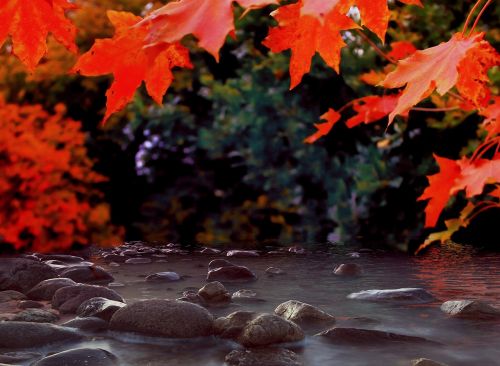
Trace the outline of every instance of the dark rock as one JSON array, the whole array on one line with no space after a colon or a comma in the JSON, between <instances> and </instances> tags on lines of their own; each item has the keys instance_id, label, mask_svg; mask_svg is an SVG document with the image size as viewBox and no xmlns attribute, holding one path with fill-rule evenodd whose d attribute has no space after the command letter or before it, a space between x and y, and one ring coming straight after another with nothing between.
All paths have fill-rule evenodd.
<instances>
[{"instance_id":1,"label":"dark rock","mask_svg":"<svg viewBox=\"0 0 500 366\"><path fill-rule=\"evenodd\" d=\"M287 251L290 253L299 254L306 254L306 249L299 245L295 245L288 248L287 247Z\"/></svg>"},{"instance_id":2,"label":"dark rock","mask_svg":"<svg viewBox=\"0 0 500 366\"><path fill-rule=\"evenodd\" d=\"M421 359L416 359L412 360L410 365L413 366L447 366L447 365L430 360L431 359L419 358Z\"/></svg>"},{"instance_id":3,"label":"dark rock","mask_svg":"<svg viewBox=\"0 0 500 366\"><path fill-rule=\"evenodd\" d=\"M240 335L243 330L248 323L258 316L258 314L254 312L250 311L238 311L232 313L225 317L221 317L216 319L214 323L214 330L215 334L223 338L237 339Z\"/></svg>"},{"instance_id":4,"label":"dark rock","mask_svg":"<svg viewBox=\"0 0 500 366\"><path fill-rule=\"evenodd\" d=\"M181 280L181 277L175 272L160 272L153 274L149 275L146 277L146 281L151 282L173 282Z\"/></svg>"},{"instance_id":5,"label":"dark rock","mask_svg":"<svg viewBox=\"0 0 500 366\"><path fill-rule=\"evenodd\" d=\"M335 268L334 273L336 275L340 276L353 277L362 275L363 271L361 266L357 264L353 263L348 263L346 264L341 264L337 267Z\"/></svg>"},{"instance_id":6,"label":"dark rock","mask_svg":"<svg viewBox=\"0 0 500 366\"><path fill-rule=\"evenodd\" d=\"M22 300L26 299L26 296L24 294L17 291L11 290L7 290L5 291L0 291L0 303L5 302L13 301Z\"/></svg>"},{"instance_id":7,"label":"dark rock","mask_svg":"<svg viewBox=\"0 0 500 366\"><path fill-rule=\"evenodd\" d=\"M5 290L13 290L25 293L40 282L46 279L57 277L57 273L49 266L38 261L24 258L0 258L0 291Z\"/></svg>"},{"instance_id":8,"label":"dark rock","mask_svg":"<svg viewBox=\"0 0 500 366\"><path fill-rule=\"evenodd\" d=\"M116 263L124 263L128 258L127 256L115 254L108 254L103 256L103 260L107 263L115 262Z\"/></svg>"},{"instance_id":9,"label":"dark rock","mask_svg":"<svg viewBox=\"0 0 500 366\"><path fill-rule=\"evenodd\" d=\"M57 260L66 263L78 263L84 261L84 258L77 256L70 255L58 254L41 255L39 254L41 257L43 261L52 260Z\"/></svg>"},{"instance_id":10,"label":"dark rock","mask_svg":"<svg viewBox=\"0 0 500 366\"><path fill-rule=\"evenodd\" d=\"M130 258L125 261L126 264L147 264L152 263L152 259L151 258L147 258L137 257L135 258Z\"/></svg>"},{"instance_id":11,"label":"dark rock","mask_svg":"<svg viewBox=\"0 0 500 366\"><path fill-rule=\"evenodd\" d=\"M353 328L348 328L334 327L318 334L320 336L327 338L331 343L342 344L357 345L361 346L366 345L374 345L396 343L408 343L412 344L419 343L434 343L426 339L419 337L404 335L382 331L377 330Z\"/></svg>"},{"instance_id":12,"label":"dark rock","mask_svg":"<svg viewBox=\"0 0 500 366\"><path fill-rule=\"evenodd\" d=\"M64 270L59 273L61 277L69 278L76 282L81 283L92 283L96 284L99 283L103 284L113 282L114 280L113 276L104 269L98 266L93 265L91 266L81 266L71 267Z\"/></svg>"},{"instance_id":13,"label":"dark rock","mask_svg":"<svg viewBox=\"0 0 500 366\"><path fill-rule=\"evenodd\" d=\"M100 331L107 330L109 326L108 322L100 318L93 317L89 317L83 318L77 317L61 325L70 328L75 328L80 329L86 331Z\"/></svg>"},{"instance_id":14,"label":"dark rock","mask_svg":"<svg viewBox=\"0 0 500 366\"><path fill-rule=\"evenodd\" d=\"M27 293L28 298L35 300L44 300L46 301L51 300L54 294L58 289L69 286L73 286L77 284L76 282L68 278L54 278L45 280L39 283L29 291Z\"/></svg>"},{"instance_id":15,"label":"dark rock","mask_svg":"<svg viewBox=\"0 0 500 366\"><path fill-rule=\"evenodd\" d=\"M227 303L231 302L231 296L222 283L215 281L216 282L211 282L207 284L198 291L198 295L207 303Z\"/></svg>"},{"instance_id":16,"label":"dark rock","mask_svg":"<svg viewBox=\"0 0 500 366\"><path fill-rule=\"evenodd\" d=\"M190 290L188 291L184 291L181 297L175 300L188 302L196 304L203 306L207 305L204 299L200 296L199 295L197 291Z\"/></svg>"},{"instance_id":17,"label":"dark rock","mask_svg":"<svg viewBox=\"0 0 500 366\"><path fill-rule=\"evenodd\" d=\"M113 316L110 323L110 328L114 330L143 333L152 336L158 336L174 338L189 338L213 335L213 317L205 308L188 302L172 300L143 300L119 309Z\"/></svg>"},{"instance_id":18,"label":"dark rock","mask_svg":"<svg viewBox=\"0 0 500 366\"><path fill-rule=\"evenodd\" d=\"M43 308L44 306L45 305L41 303L36 301L30 300L19 301L18 307L21 309L39 308Z\"/></svg>"},{"instance_id":19,"label":"dark rock","mask_svg":"<svg viewBox=\"0 0 500 366\"><path fill-rule=\"evenodd\" d=\"M207 277L207 281L235 282L244 282L253 281L257 279L256 275L246 267L242 266L231 266L229 267L222 267L213 269L209 271Z\"/></svg>"},{"instance_id":20,"label":"dark rock","mask_svg":"<svg viewBox=\"0 0 500 366\"><path fill-rule=\"evenodd\" d=\"M45 346L50 343L77 341L83 337L73 330L68 328L58 326L46 323L16 322L18 321L7 321L3 322L0 322L0 348L28 348L40 346Z\"/></svg>"},{"instance_id":21,"label":"dark rock","mask_svg":"<svg viewBox=\"0 0 500 366\"><path fill-rule=\"evenodd\" d=\"M56 291L52 300L52 306L57 309L62 313L75 313L80 305L87 300L96 297L101 297L112 300L123 302L123 298L113 290L105 287L92 285L79 284L74 286L63 287Z\"/></svg>"},{"instance_id":22,"label":"dark rock","mask_svg":"<svg viewBox=\"0 0 500 366\"><path fill-rule=\"evenodd\" d=\"M109 322L112 316L116 311L125 306L125 303L117 301L110 300L106 298L100 297L96 297L85 301L79 306L76 313L80 317L97 317Z\"/></svg>"},{"instance_id":23,"label":"dark rock","mask_svg":"<svg viewBox=\"0 0 500 366\"><path fill-rule=\"evenodd\" d=\"M349 299L363 300L368 301L383 302L390 301L408 303L424 303L434 301L434 296L424 289L420 288L402 288L400 289L392 289L380 290L376 289L372 290L366 290L348 295Z\"/></svg>"},{"instance_id":24,"label":"dark rock","mask_svg":"<svg viewBox=\"0 0 500 366\"><path fill-rule=\"evenodd\" d=\"M262 299L257 297L257 293L255 291L246 289L242 289L237 291L233 293L231 298L233 302L245 303L264 302L266 301Z\"/></svg>"},{"instance_id":25,"label":"dark rock","mask_svg":"<svg viewBox=\"0 0 500 366\"><path fill-rule=\"evenodd\" d=\"M11 364L24 363L31 360L37 359L41 357L41 354L33 352L10 352L6 353L0 354L0 363L7 364Z\"/></svg>"},{"instance_id":26,"label":"dark rock","mask_svg":"<svg viewBox=\"0 0 500 366\"><path fill-rule=\"evenodd\" d=\"M238 338L238 342L247 347L257 347L280 343L291 342L295 342L304 339L304 334L302 330L299 326L276 315L266 314L261 314L246 325Z\"/></svg>"},{"instance_id":27,"label":"dark rock","mask_svg":"<svg viewBox=\"0 0 500 366\"><path fill-rule=\"evenodd\" d=\"M302 366L303 364L297 354L287 349L273 348L258 348L260 349L242 350L234 350L226 356L225 363L230 366Z\"/></svg>"},{"instance_id":28,"label":"dark rock","mask_svg":"<svg viewBox=\"0 0 500 366\"><path fill-rule=\"evenodd\" d=\"M287 274L282 269L275 267L269 267L264 271L269 275L282 275Z\"/></svg>"},{"instance_id":29,"label":"dark rock","mask_svg":"<svg viewBox=\"0 0 500 366\"><path fill-rule=\"evenodd\" d=\"M97 348L80 348L78 349L73 349L57 353L46 357L33 364L33 366L77 366L81 365L104 366L109 366L120 365L117 357L111 353L105 350Z\"/></svg>"},{"instance_id":30,"label":"dark rock","mask_svg":"<svg viewBox=\"0 0 500 366\"><path fill-rule=\"evenodd\" d=\"M217 268L226 267L231 267L236 265L224 259L215 259L209 262L208 269L209 271Z\"/></svg>"},{"instance_id":31,"label":"dark rock","mask_svg":"<svg viewBox=\"0 0 500 366\"><path fill-rule=\"evenodd\" d=\"M257 251L253 250L231 250L226 253L227 257L258 257L259 255L259 253Z\"/></svg>"},{"instance_id":32,"label":"dark rock","mask_svg":"<svg viewBox=\"0 0 500 366\"><path fill-rule=\"evenodd\" d=\"M453 301L447 301L441 305L441 310L451 317L470 319L500 319L500 309L490 306L490 305L480 301L470 300L457 300Z\"/></svg>"},{"instance_id":33,"label":"dark rock","mask_svg":"<svg viewBox=\"0 0 500 366\"><path fill-rule=\"evenodd\" d=\"M44 323L53 323L59 320L59 316L51 311L40 309L33 308L31 309L27 309L15 315L12 320L15 321L29 322Z\"/></svg>"},{"instance_id":34,"label":"dark rock","mask_svg":"<svg viewBox=\"0 0 500 366\"><path fill-rule=\"evenodd\" d=\"M205 254L217 254L221 253L221 251L217 249L211 248L203 248L200 252L200 253Z\"/></svg>"},{"instance_id":35,"label":"dark rock","mask_svg":"<svg viewBox=\"0 0 500 366\"><path fill-rule=\"evenodd\" d=\"M285 319L298 323L317 322L331 323L335 321L335 318L331 315L325 312L320 309L309 304L294 300L290 300L277 306L274 312Z\"/></svg>"}]
</instances>

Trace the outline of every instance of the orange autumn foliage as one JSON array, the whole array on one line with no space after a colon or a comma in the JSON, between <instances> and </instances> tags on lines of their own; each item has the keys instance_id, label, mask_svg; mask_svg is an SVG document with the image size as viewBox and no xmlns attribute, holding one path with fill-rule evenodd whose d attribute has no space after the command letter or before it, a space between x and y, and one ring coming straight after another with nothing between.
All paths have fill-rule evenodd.
<instances>
[{"instance_id":1,"label":"orange autumn foliage","mask_svg":"<svg viewBox=\"0 0 500 366\"><path fill-rule=\"evenodd\" d=\"M63 117L66 109L61 105L57 106L54 114L50 114L37 105L31 106L22 106L6 103L0 99L0 242L11 244L17 249L28 249L38 251L54 251L67 249L76 243L86 244L90 242L115 243L120 239L120 231L110 225L109 206L102 202L102 198L95 185L106 180L104 177L92 171L92 162L87 156L87 152L84 146L85 136L80 130L80 123Z\"/></svg>"}]
</instances>

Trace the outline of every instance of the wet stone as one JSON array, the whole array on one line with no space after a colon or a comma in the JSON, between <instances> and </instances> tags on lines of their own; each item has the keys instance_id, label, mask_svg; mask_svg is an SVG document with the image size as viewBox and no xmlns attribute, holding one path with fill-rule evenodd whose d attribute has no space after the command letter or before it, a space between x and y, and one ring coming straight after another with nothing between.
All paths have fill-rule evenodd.
<instances>
[{"instance_id":1,"label":"wet stone","mask_svg":"<svg viewBox=\"0 0 500 366\"><path fill-rule=\"evenodd\" d=\"M334 274L338 276L352 277L361 276L363 272L362 268L360 265L353 263L349 263L345 264L341 264L337 267L334 270Z\"/></svg>"},{"instance_id":2,"label":"wet stone","mask_svg":"<svg viewBox=\"0 0 500 366\"><path fill-rule=\"evenodd\" d=\"M246 267L242 266L229 266L227 267L222 267L213 269L209 271L207 277L207 281L233 282L246 282L253 281L257 279L256 275Z\"/></svg>"},{"instance_id":3,"label":"wet stone","mask_svg":"<svg viewBox=\"0 0 500 366\"><path fill-rule=\"evenodd\" d=\"M303 366L302 362L297 354L287 349L273 348L258 348L260 349L240 350L235 350L228 354L225 359L225 363L230 366Z\"/></svg>"},{"instance_id":4,"label":"wet stone","mask_svg":"<svg viewBox=\"0 0 500 366\"><path fill-rule=\"evenodd\" d=\"M147 264L152 263L152 259L151 258L147 258L137 257L135 258L130 258L125 261L126 264Z\"/></svg>"},{"instance_id":5,"label":"wet stone","mask_svg":"<svg viewBox=\"0 0 500 366\"><path fill-rule=\"evenodd\" d=\"M49 266L38 261L24 258L0 258L0 291L7 290L13 290L25 293L35 286L37 284L46 279L57 277L57 272Z\"/></svg>"},{"instance_id":6,"label":"wet stone","mask_svg":"<svg viewBox=\"0 0 500 366\"><path fill-rule=\"evenodd\" d=\"M181 279L180 275L175 272L160 272L153 274L149 275L146 277L146 281L151 282L172 282L181 280Z\"/></svg>"},{"instance_id":7,"label":"wet stone","mask_svg":"<svg viewBox=\"0 0 500 366\"><path fill-rule=\"evenodd\" d=\"M12 319L14 321L30 322L43 323L53 323L59 320L59 316L51 311L40 309L33 308L31 309L27 309L15 315Z\"/></svg>"},{"instance_id":8,"label":"wet stone","mask_svg":"<svg viewBox=\"0 0 500 366\"><path fill-rule=\"evenodd\" d=\"M48 279L41 282L34 287L29 291L27 293L28 298L35 300L44 300L46 301L51 300L54 294L58 289L69 286L73 286L77 284L76 282L68 278L55 278L51 279Z\"/></svg>"},{"instance_id":9,"label":"wet stone","mask_svg":"<svg viewBox=\"0 0 500 366\"><path fill-rule=\"evenodd\" d=\"M46 323L18 322L19 321L9 321L7 322L0 322L0 348L27 348L41 346L45 346L50 343L78 341L83 337L72 329L58 326Z\"/></svg>"},{"instance_id":10,"label":"wet stone","mask_svg":"<svg viewBox=\"0 0 500 366\"><path fill-rule=\"evenodd\" d=\"M41 303L36 301L30 300L24 300L19 302L18 307L21 309L39 308L43 308L44 306L45 305Z\"/></svg>"},{"instance_id":11,"label":"wet stone","mask_svg":"<svg viewBox=\"0 0 500 366\"><path fill-rule=\"evenodd\" d=\"M33 366L74 366L78 365L109 366L119 365L119 361L117 357L111 353L105 350L97 348L80 348L78 349L73 349L53 354L42 359L34 363Z\"/></svg>"},{"instance_id":12,"label":"wet stone","mask_svg":"<svg viewBox=\"0 0 500 366\"><path fill-rule=\"evenodd\" d=\"M486 319L500 319L500 309L490 306L490 305L480 301L470 300L456 300L454 301L447 301L441 305L441 310L445 313L451 317L461 318L468 319Z\"/></svg>"},{"instance_id":13,"label":"wet stone","mask_svg":"<svg viewBox=\"0 0 500 366\"><path fill-rule=\"evenodd\" d=\"M304 334L301 328L297 325L276 315L268 314L262 314L251 321L245 326L238 338L238 342L247 347L258 347L281 343L295 342L304 339Z\"/></svg>"},{"instance_id":14,"label":"wet stone","mask_svg":"<svg viewBox=\"0 0 500 366\"><path fill-rule=\"evenodd\" d=\"M334 317L320 309L309 304L294 300L290 300L277 306L274 312L285 319L298 323L316 323L318 322L331 323L335 321Z\"/></svg>"},{"instance_id":15,"label":"wet stone","mask_svg":"<svg viewBox=\"0 0 500 366\"><path fill-rule=\"evenodd\" d=\"M34 352L8 352L6 353L0 354L0 363L7 364L13 364L24 363L31 360L37 359L41 357L41 354Z\"/></svg>"},{"instance_id":16,"label":"wet stone","mask_svg":"<svg viewBox=\"0 0 500 366\"><path fill-rule=\"evenodd\" d=\"M415 359L411 361L410 366L447 366L446 364L440 363L429 359L421 358L419 359Z\"/></svg>"},{"instance_id":17,"label":"wet stone","mask_svg":"<svg viewBox=\"0 0 500 366\"><path fill-rule=\"evenodd\" d=\"M198 295L207 303L227 303L231 302L231 296L222 283L216 281L207 283L207 284L198 291Z\"/></svg>"},{"instance_id":18,"label":"wet stone","mask_svg":"<svg viewBox=\"0 0 500 366\"><path fill-rule=\"evenodd\" d=\"M80 317L97 317L102 319L106 321L109 321L115 312L126 305L124 302L115 301L100 297L96 297L85 301L77 308L76 314Z\"/></svg>"},{"instance_id":19,"label":"wet stone","mask_svg":"<svg viewBox=\"0 0 500 366\"><path fill-rule=\"evenodd\" d=\"M269 267L264 271L269 275L282 275L286 274L286 272L279 268L275 267Z\"/></svg>"},{"instance_id":20,"label":"wet stone","mask_svg":"<svg viewBox=\"0 0 500 366\"><path fill-rule=\"evenodd\" d=\"M87 317L83 318L77 317L61 325L70 328L75 328L80 329L86 331L100 331L107 330L109 326L108 322L100 318L94 317Z\"/></svg>"},{"instance_id":21,"label":"wet stone","mask_svg":"<svg viewBox=\"0 0 500 366\"><path fill-rule=\"evenodd\" d=\"M237 291L232 294L232 299L234 302L245 303L265 302L265 300L258 297L257 298L257 294L255 291L246 289L242 289Z\"/></svg>"},{"instance_id":22,"label":"wet stone","mask_svg":"<svg viewBox=\"0 0 500 366\"><path fill-rule=\"evenodd\" d=\"M0 291L0 303L5 302L23 300L27 298L24 294L17 291L11 290L7 290L5 291Z\"/></svg>"},{"instance_id":23,"label":"wet stone","mask_svg":"<svg viewBox=\"0 0 500 366\"><path fill-rule=\"evenodd\" d=\"M381 290L377 289L361 291L356 293L352 293L347 297L350 299L379 302L392 302L413 303L424 303L431 302L435 299L433 295L424 289L420 288L402 288L398 289L387 289Z\"/></svg>"},{"instance_id":24,"label":"wet stone","mask_svg":"<svg viewBox=\"0 0 500 366\"><path fill-rule=\"evenodd\" d=\"M224 317L217 318L214 323L214 328L215 334L223 338L237 339L240 335L246 325L251 321L259 315L255 312L251 311L236 311Z\"/></svg>"},{"instance_id":25,"label":"wet stone","mask_svg":"<svg viewBox=\"0 0 500 366\"><path fill-rule=\"evenodd\" d=\"M208 269L209 271L217 268L226 267L231 267L236 265L224 259L215 259L209 262Z\"/></svg>"},{"instance_id":26,"label":"wet stone","mask_svg":"<svg viewBox=\"0 0 500 366\"><path fill-rule=\"evenodd\" d=\"M333 343L340 344L358 345L359 346L386 344L395 343L407 343L411 344L426 343L434 343L426 339L419 337L404 335L388 332L376 330L368 329L352 328L334 327L316 335L319 336L324 337Z\"/></svg>"},{"instance_id":27,"label":"wet stone","mask_svg":"<svg viewBox=\"0 0 500 366\"><path fill-rule=\"evenodd\" d=\"M105 287L92 285L79 284L79 285L65 287L56 291L52 300L52 306L57 309L62 313L75 313L80 305L87 300L96 297L102 297L111 300L123 302L123 298L113 290Z\"/></svg>"},{"instance_id":28,"label":"wet stone","mask_svg":"<svg viewBox=\"0 0 500 366\"><path fill-rule=\"evenodd\" d=\"M253 250L231 250L226 253L227 258L228 257L258 257L259 255L259 253L257 251Z\"/></svg>"},{"instance_id":29,"label":"wet stone","mask_svg":"<svg viewBox=\"0 0 500 366\"><path fill-rule=\"evenodd\" d=\"M110 274L103 268L99 266L91 265L93 266L83 266L71 267L64 270L59 273L61 277L69 278L79 283L103 284L115 281L114 280L113 276Z\"/></svg>"}]
</instances>

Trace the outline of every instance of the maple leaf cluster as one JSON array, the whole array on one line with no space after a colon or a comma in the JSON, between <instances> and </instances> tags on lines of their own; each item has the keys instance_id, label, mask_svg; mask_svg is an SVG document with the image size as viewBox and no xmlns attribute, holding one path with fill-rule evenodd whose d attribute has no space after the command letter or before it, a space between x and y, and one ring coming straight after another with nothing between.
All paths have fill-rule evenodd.
<instances>
[{"instance_id":1,"label":"maple leaf cluster","mask_svg":"<svg viewBox=\"0 0 500 366\"><path fill-rule=\"evenodd\" d=\"M102 182L106 179L92 170L92 162L88 157L84 146L85 134L81 132L79 123L63 117L65 110L63 105L56 106L56 114L49 114L38 105L26 106L7 104L0 99L0 237L3 242L11 244L17 249L29 248L36 251L53 251L69 249L75 242L85 244L92 241L113 242L120 240L119 231L110 225L110 217L109 206L101 201L100 193L94 188L95 184Z\"/></svg>"}]
</instances>

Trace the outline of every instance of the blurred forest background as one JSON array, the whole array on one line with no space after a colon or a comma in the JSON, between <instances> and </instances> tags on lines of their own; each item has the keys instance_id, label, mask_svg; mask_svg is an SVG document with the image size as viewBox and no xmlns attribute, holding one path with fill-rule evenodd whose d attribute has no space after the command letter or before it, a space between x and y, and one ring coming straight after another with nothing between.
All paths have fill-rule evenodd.
<instances>
[{"instance_id":1,"label":"blurred forest background","mask_svg":"<svg viewBox=\"0 0 500 366\"><path fill-rule=\"evenodd\" d=\"M193 39L187 39L195 69L174 71L175 81L160 107L142 92L137 93L133 104L126 111L111 118L104 126L100 124L105 104L105 91L112 77L85 78L69 73L76 57L51 39L49 43L50 52L32 75L9 52L8 43L0 54L0 140L0 236L5 249L19 239L18 248L37 248L51 241L53 249L91 242L106 244L126 240L165 241L212 244L270 242L282 243L353 242L390 245L402 248L419 244L423 238L423 202L415 201L427 184L426 175L436 172L431 153L456 159L461 151L472 151L478 143L476 131L481 119L475 114L462 111L447 113L410 112L408 120L400 119L386 131L386 121L350 129L340 122L327 137L310 146L302 141L315 130L313 125L329 107L338 108L355 98L376 93L377 89L360 81L359 75L384 66L384 62L362 38L346 31L347 45L342 54L341 77L315 58L312 71L295 90L289 92L288 53L272 54L261 43L273 21L267 8L240 19L237 12L237 39L226 42L218 64L209 54L197 48ZM390 50L389 43L408 39L419 49L437 45L459 30L473 2L467 1L424 1L424 8L391 4L394 11L384 49ZM110 37L114 32L106 16L106 9L125 10L140 15L162 4L141 0L75 0L80 8L71 15L79 30L77 41L82 53L90 48L96 38ZM498 211L485 211L467 231L459 232L457 240L494 245L494 223L500 219ZM491 7L483 17L483 27L489 27L489 41L498 49L500 8ZM32 141L30 146L19 135L31 128ZM26 184L33 176L44 177L39 185ZM11 169L22 160L25 164L22 172ZM54 208L55 192L60 196L61 204ZM54 166L64 160L54 179ZM463 205L458 201L451 209L457 212ZM12 120L24 132L14 131ZM28 166L34 173L22 176Z\"/></svg>"}]
</instances>

